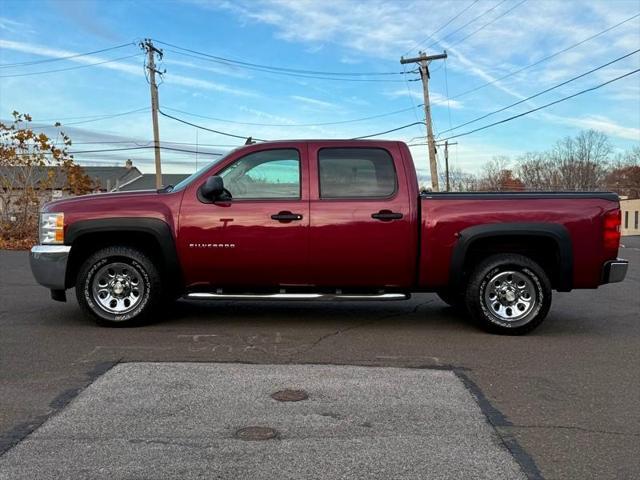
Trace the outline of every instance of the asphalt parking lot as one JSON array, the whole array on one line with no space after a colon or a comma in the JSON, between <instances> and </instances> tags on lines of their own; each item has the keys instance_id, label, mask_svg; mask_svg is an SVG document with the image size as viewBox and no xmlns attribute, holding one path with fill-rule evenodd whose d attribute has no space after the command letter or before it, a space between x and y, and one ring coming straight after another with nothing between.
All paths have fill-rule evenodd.
<instances>
[{"instance_id":1,"label":"asphalt parking lot","mask_svg":"<svg viewBox=\"0 0 640 480\"><path fill-rule=\"evenodd\" d=\"M624 238L620 256L632 261L626 282L595 290L556 294L550 316L539 329L525 337L494 336L483 333L431 294L415 295L410 301L381 303L269 302L180 302L156 324L130 329L102 329L81 315L72 294L66 304L50 301L47 291L35 284L28 268L28 253L0 251L0 477L14 478L16 457L20 466L38 451L27 449L38 437L62 435L65 418L82 418L88 407L116 422L124 413L109 408L109 391L135 388L151 375L144 368L192 368L171 380L159 373L157 385L175 386L181 377L196 385L194 369L208 368L206 375L221 375L225 369L240 369L245 377L267 370L284 375L286 368L328 368L325 377L334 377L346 365L370 367L379 374L411 378L413 405L420 405L420 388L431 401L459 398L461 412L476 406L481 413L468 428L478 428L477 444L492 444L496 449L486 454L503 458L507 451L529 478L640 478L640 238ZM353 395L369 408L377 401L394 397L384 388L365 382L357 392L345 384L340 394ZM232 380L217 379L213 404L234 406ZM344 437L364 441L363 452L374 453L381 436L363 435L347 426ZM333 451L325 445L311 450L297 471L323 459ZM312 391L330 387L309 373L296 386ZM409 416L415 427L435 424L418 413L432 408L426 404ZM402 426L385 418L393 411L382 406L374 411L382 424ZM452 462L444 449L434 449L432 460L441 465ZM390 463L411 452L410 443L391 451ZM439 374L446 374L452 383L432 383ZM286 431L286 424L266 411L266 416ZM188 410L176 410L175 417L188 421ZM429 478L422 472L409 472L408 478ZM495 478L510 478L507 459L505 469ZM112 389L99 389L101 382L114 382ZM134 428L137 435L146 430L144 422ZM150 402L148 413L155 415L157 403ZM211 374L211 362L221 362L216 370ZM267 465L270 451L260 452ZM387 438L401 438L396 430ZM208 394L195 388L194 396ZM446 415L438 425L448 425ZM132 394L132 404L141 400ZM89 432L78 432L86 440Z\"/></svg>"}]
</instances>

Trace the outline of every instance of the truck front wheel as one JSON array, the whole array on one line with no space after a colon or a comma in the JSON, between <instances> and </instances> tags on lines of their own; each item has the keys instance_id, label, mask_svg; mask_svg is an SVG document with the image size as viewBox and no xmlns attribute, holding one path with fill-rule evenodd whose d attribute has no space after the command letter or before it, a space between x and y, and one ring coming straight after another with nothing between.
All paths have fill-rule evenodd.
<instances>
[{"instance_id":1,"label":"truck front wheel","mask_svg":"<svg viewBox=\"0 0 640 480\"><path fill-rule=\"evenodd\" d=\"M552 295L551 284L545 272L536 262L522 255L512 254L490 256L477 265L470 277L466 288L465 301L470 314L487 330L494 333L513 335L525 334L537 327L545 318L550 308Z\"/></svg>"},{"instance_id":2,"label":"truck front wheel","mask_svg":"<svg viewBox=\"0 0 640 480\"><path fill-rule=\"evenodd\" d=\"M129 326L149 316L155 309L162 297L160 275L153 263L142 251L128 247L108 247L98 251L85 260L80 268L76 284L76 295L81 308L92 316L99 324L109 326Z\"/></svg>"}]
</instances>

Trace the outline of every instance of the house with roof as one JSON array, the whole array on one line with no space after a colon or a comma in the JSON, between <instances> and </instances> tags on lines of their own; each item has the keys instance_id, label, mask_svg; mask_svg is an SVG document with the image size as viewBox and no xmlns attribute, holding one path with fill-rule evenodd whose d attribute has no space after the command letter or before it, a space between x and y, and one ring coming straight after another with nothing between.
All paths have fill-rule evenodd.
<instances>
[{"instance_id":1,"label":"house with roof","mask_svg":"<svg viewBox=\"0 0 640 480\"><path fill-rule=\"evenodd\" d=\"M131 181L125 184L121 184L117 190L118 191L150 190L156 189L156 174L142 174L142 175ZM190 175L185 173L186 174L163 174L162 176L163 186L171 185L175 185Z\"/></svg>"},{"instance_id":2,"label":"house with roof","mask_svg":"<svg viewBox=\"0 0 640 480\"><path fill-rule=\"evenodd\" d=\"M65 189L67 179L61 168L52 166L32 167L27 170L23 167L17 166L2 166L0 170L0 214L11 212L5 210L15 203L9 196L2 194L5 185L20 185L26 183L20 178L29 177L29 183L37 188L46 183L46 188L39 189L38 193L41 204L48 201L62 197L69 194ZM89 176L96 186L94 193L155 189L155 174L144 174L135 166L131 160L127 160L122 166L82 166L84 172ZM166 185L174 185L190 174L165 174L162 181ZM20 195L15 191L15 197Z\"/></svg>"}]
</instances>

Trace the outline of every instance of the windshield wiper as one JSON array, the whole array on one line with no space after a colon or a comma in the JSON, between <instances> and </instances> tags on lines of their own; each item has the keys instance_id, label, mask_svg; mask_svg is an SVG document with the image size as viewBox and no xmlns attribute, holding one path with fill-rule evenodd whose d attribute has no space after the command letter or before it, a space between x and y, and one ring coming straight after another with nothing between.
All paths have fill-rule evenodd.
<instances>
[{"instance_id":1,"label":"windshield wiper","mask_svg":"<svg viewBox=\"0 0 640 480\"><path fill-rule=\"evenodd\" d=\"M165 186L162 188L157 190L158 193L168 193L172 191L174 187L174 186L170 184L166 186Z\"/></svg>"}]
</instances>

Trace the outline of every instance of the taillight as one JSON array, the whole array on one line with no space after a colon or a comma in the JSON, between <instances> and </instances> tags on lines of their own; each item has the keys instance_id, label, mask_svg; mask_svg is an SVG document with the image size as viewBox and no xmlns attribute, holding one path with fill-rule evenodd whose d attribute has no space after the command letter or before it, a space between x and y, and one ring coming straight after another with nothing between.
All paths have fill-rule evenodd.
<instances>
[{"instance_id":1,"label":"taillight","mask_svg":"<svg viewBox=\"0 0 640 480\"><path fill-rule=\"evenodd\" d=\"M604 228L603 237L605 249L617 252L619 247L621 232L620 233L621 221L621 212L619 209L607 212L604 216Z\"/></svg>"}]
</instances>

